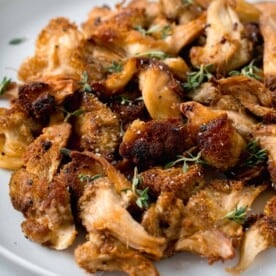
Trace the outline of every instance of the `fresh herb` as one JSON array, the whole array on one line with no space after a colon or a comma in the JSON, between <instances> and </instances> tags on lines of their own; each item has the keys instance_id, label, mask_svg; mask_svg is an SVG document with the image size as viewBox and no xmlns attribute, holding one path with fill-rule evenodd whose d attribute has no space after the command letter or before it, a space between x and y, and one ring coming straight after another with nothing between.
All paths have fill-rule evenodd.
<instances>
[{"instance_id":1,"label":"fresh herb","mask_svg":"<svg viewBox=\"0 0 276 276\"><path fill-rule=\"evenodd\" d=\"M191 162L193 162L199 164L208 164L203 160L201 158L201 152L197 152L199 153L195 156L194 156L190 153L188 153L188 156L184 156L180 155L177 156L178 159L174 161L168 163L163 167L166 169L170 168L174 166L179 163L182 163L183 161L183 167L182 165L183 172L187 172L187 171L189 167L188 163Z\"/></svg>"},{"instance_id":2,"label":"fresh herb","mask_svg":"<svg viewBox=\"0 0 276 276\"><path fill-rule=\"evenodd\" d=\"M112 60L112 64L106 69L108 73L117 73L122 71L123 67L122 63L117 62L113 61Z\"/></svg>"},{"instance_id":3,"label":"fresh herb","mask_svg":"<svg viewBox=\"0 0 276 276\"><path fill-rule=\"evenodd\" d=\"M259 164L264 163L267 159L267 153L266 149L262 149L260 148L258 140L254 139L248 142L247 146L246 150L249 156L247 158L244 164L245 166L254 167Z\"/></svg>"},{"instance_id":4,"label":"fresh herb","mask_svg":"<svg viewBox=\"0 0 276 276\"><path fill-rule=\"evenodd\" d=\"M141 208L147 208L149 205L149 197L148 193L149 187L147 187L143 190L142 190L137 189L136 191L136 195L137 193L138 197L136 201L137 206Z\"/></svg>"},{"instance_id":5,"label":"fresh herb","mask_svg":"<svg viewBox=\"0 0 276 276\"><path fill-rule=\"evenodd\" d=\"M120 97L121 101L120 104L123 105L127 105L125 104L130 105L131 105L135 102L142 101L143 99L143 97L142 96L134 99L129 99L123 96Z\"/></svg>"},{"instance_id":6,"label":"fresh herb","mask_svg":"<svg viewBox=\"0 0 276 276\"><path fill-rule=\"evenodd\" d=\"M182 3L185 5L190 5L194 4L194 0L182 0Z\"/></svg>"},{"instance_id":7,"label":"fresh herb","mask_svg":"<svg viewBox=\"0 0 276 276\"><path fill-rule=\"evenodd\" d=\"M172 31L171 26L169 25L162 26L156 25L151 26L148 30L139 25L137 26L135 26L134 29L138 31L144 35L144 36L149 35L156 33L161 33L162 40L163 38L164 40L167 36L171 35Z\"/></svg>"},{"instance_id":8,"label":"fresh herb","mask_svg":"<svg viewBox=\"0 0 276 276\"><path fill-rule=\"evenodd\" d=\"M241 71L236 70L229 72L230 77L231 76L234 76L241 75L256 79L262 81L263 77L259 74L263 71L261 69L254 65L255 61L255 59L253 59L249 64L241 69Z\"/></svg>"},{"instance_id":9,"label":"fresh herb","mask_svg":"<svg viewBox=\"0 0 276 276\"><path fill-rule=\"evenodd\" d=\"M6 91L11 82L11 79L6 77L4 77L1 82L0 85L0 95L3 95Z\"/></svg>"},{"instance_id":10,"label":"fresh herb","mask_svg":"<svg viewBox=\"0 0 276 276\"><path fill-rule=\"evenodd\" d=\"M60 151L60 153L64 155L65 156L70 157L71 151L70 149L65 148L61 148Z\"/></svg>"},{"instance_id":11,"label":"fresh herb","mask_svg":"<svg viewBox=\"0 0 276 276\"><path fill-rule=\"evenodd\" d=\"M82 74L82 78L80 82L78 83L82 86L81 89L82 92L91 92L92 90L91 86L90 86L89 82L88 78L89 80L88 74L85 70Z\"/></svg>"},{"instance_id":12,"label":"fresh herb","mask_svg":"<svg viewBox=\"0 0 276 276\"><path fill-rule=\"evenodd\" d=\"M27 39L23 37L21 38L14 38L9 41L9 44L12 45L18 45L26 41Z\"/></svg>"},{"instance_id":13,"label":"fresh herb","mask_svg":"<svg viewBox=\"0 0 276 276\"><path fill-rule=\"evenodd\" d=\"M129 105L132 105L133 101L123 96L121 96L121 100L120 104L123 105L127 105L125 104Z\"/></svg>"},{"instance_id":14,"label":"fresh herb","mask_svg":"<svg viewBox=\"0 0 276 276\"><path fill-rule=\"evenodd\" d=\"M170 25L167 25L163 27L161 31L161 38L164 39L165 39L172 34L172 29Z\"/></svg>"},{"instance_id":15,"label":"fresh herb","mask_svg":"<svg viewBox=\"0 0 276 276\"><path fill-rule=\"evenodd\" d=\"M144 57L149 58L164 59L168 57L169 57L165 52L158 50L152 50L154 51L150 51L142 53L138 53L134 56L137 57Z\"/></svg>"},{"instance_id":16,"label":"fresh herb","mask_svg":"<svg viewBox=\"0 0 276 276\"><path fill-rule=\"evenodd\" d=\"M137 25L136 27L135 25L133 29L139 32L145 36L148 34L149 34L149 30L144 29L141 25Z\"/></svg>"},{"instance_id":17,"label":"fresh herb","mask_svg":"<svg viewBox=\"0 0 276 276\"><path fill-rule=\"evenodd\" d=\"M182 83L183 88L189 90L193 90L197 88L205 81L206 81L210 80L213 76L210 72L210 71L212 68L212 64L211 64L204 66L205 65L201 65L199 69L198 67L198 71L192 72L188 72L187 75L187 82L183 84Z\"/></svg>"},{"instance_id":18,"label":"fresh herb","mask_svg":"<svg viewBox=\"0 0 276 276\"><path fill-rule=\"evenodd\" d=\"M91 182L103 176L102 174L97 174L92 176L90 175L79 174L78 176L81 182Z\"/></svg>"},{"instance_id":19,"label":"fresh herb","mask_svg":"<svg viewBox=\"0 0 276 276\"><path fill-rule=\"evenodd\" d=\"M81 108L71 112L67 110L64 108L58 108L58 109L66 114L65 119L64 117L64 122L68 122L68 121L71 117L75 116L75 117L80 115L84 113L84 110L82 109Z\"/></svg>"},{"instance_id":20,"label":"fresh herb","mask_svg":"<svg viewBox=\"0 0 276 276\"><path fill-rule=\"evenodd\" d=\"M247 214L247 206L243 207L239 207L239 209L236 205L235 209L227 213L224 218L231 220L239 224L243 224L245 222Z\"/></svg>"},{"instance_id":21,"label":"fresh herb","mask_svg":"<svg viewBox=\"0 0 276 276\"><path fill-rule=\"evenodd\" d=\"M141 182L140 176L139 176L137 167L135 167L134 170L134 174L132 180L132 185L131 190L134 192L137 197L136 203L138 207L143 208L147 208L149 205L149 195L148 193L149 189L147 186L144 190L138 189L138 187ZM125 189L121 191L126 191L131 189Z\"/></svg>"}]
</instances>

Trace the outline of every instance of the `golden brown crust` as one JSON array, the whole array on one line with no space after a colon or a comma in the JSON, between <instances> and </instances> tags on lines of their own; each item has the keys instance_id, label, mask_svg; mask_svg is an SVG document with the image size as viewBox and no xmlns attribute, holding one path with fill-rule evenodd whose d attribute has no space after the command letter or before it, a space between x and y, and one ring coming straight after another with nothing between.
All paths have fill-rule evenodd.
<instances>
[{"instance_id":1,"label":"golden brown crust","mask_svg":"<svg viewBox=\"0 0 276 276\"><path fill-rule=\"evenodd\" d=\"M70 23L68 19L60 17L61 18L52 19L46 28L42 30L37 40L35 55L24 62L21 66L18 73L19 78L25 82L35 80L48 75L56 75L60 74L77 76L81 74L80 68L75 68L74 64L71 59L72 51L76 50L82 38L82 34L77 29L77 25Z\"/></svg>"},{"instance_id":2,"label":"golden brown crust","mask_svg":"<svg viewBox=\"0 0 276 276\"><path fill-rule=\"evenodd\" d=\"M179 83L175 79L167 66L162 63L158 61L152 61L146 69L139 73L139 86L141 90L144 103L152 119L157 120L179 118L181 118L179 107L180 102L182 101L181 96L181 89Z\"/></svg>"},{"instance_id":3,"label":"golden brown crust","mask_svg":"<svg viewBox=\"0 0 276 276\"><path fill-rule=\"evenodd\" d=\"M76 237L75 225L83 225L88 239L75 250L76 262L88 272L107 271L121 271L131 275L159 275L152 261L171 256L179 251L189 251L208 259L209 263L231 259L239 248L243 259L245 254L249 264L259 252L275 245L275 197L268 202L263 214L250 216L244 223L244 216L258 195L276 181L275 134L274 51L274 13L271 5L265 3L261 11L242 0L196 0L192 1L170 0L133 0L117 4L114 9L104 6L93 9L80 29L66 18L54 18L39 34L34 55L22 63L18 76L23 82L20 86L4 78L0 86L0 94L13 92L12 109L0 109L0 167L19 168L11 177L9 188L12 205L25 216L21 227L25 235L33 241L60 250L70 246ZM262 151L251 153L251 139L257 139ZM264 49L263 70L259 68ZM239 219L233 216L244 211Z\"/></svg>"},{"instance_id":4,"label":"golden brown crust","mask_svg":"<svg viewBox=\"0 0 276 276\"><path fill-rule=\"evenodd\" d=\"M260 29L264 39L264 63L263 67L266 85L274 92L276 89L276 49L275 51L276 35L276 7L275 3L268 3L258 4L257 6L262 12L260 20Z\"/></svg>"},{"instance_id":5,"label":"golden brown crust","mask_svg":"<svg viewBox=\"0 0 276 276\"><path fill-rule=\"evenodd\" d=\"M197 135L197 140L198 146L201 151L203 159L207 161L207 163L217 168L224 170L234 166L238 163L240 156L241 152L245 147L245 142L243 138L239 135L233 127L226 114L206 123L202 125Z\"/></svg>"},{"instance_id":6,"label":"golden brown crust","mask_svg":"<svg viewBox=\"0 0 276 276\"><path fill-rule=\"evenodd\" d=\"M188 132L189 134L195 142L202 154L203 159L207 161L207 163L219 169L224 170L232 167L237 164L241 153L245 148L246 144L244 140L233 126L226 113L221 111L216 111L211 109L196 102L186 102L181 104L180 109L188 119L187 126Z\"/></svg>"},{"instance_id":7,"label":"golden brown crust","mask_svg":"<svg viewBox=\"0 0 276 276\"><path fill-rule=\"evenodd\" d=\"M47 83L38 82L34 82L27 85L23 85L19 87L18 103L26 113L35 118L44 121L48 119L50 113L52 113L55 109L55 99L49 92L50 88Z\"/></svg>"},{"instance_id":8,"label":"golden brown crust","mask_svg":"<svg viewBox=\"0 0 276 276\"><path fill-rule=\"evenodd\" d=\"M150 275L154 276L158 276L160 274L158 272L150 260L149 260L140 253L124 245L114 238L107 234L91 233L89 235L89 241L88 241L80 246L75 250L75 257L78 264L89 272L94 273L98 271L123 271L129 275L136 276Z\"/></svg>"},{"instance_id":9,"label":"golden brown crust","mask_svg":"<svg viewBox=\"0 0 276 276\"><path fill-rule=\"evenodd\" d=\"M190 139L186 131L185 125L179 120L155 120L147 122L144 122L136 120L130 125L125 134L119 150L122 156L129 159L140 166L145 167L155 164L157 162L162 163L174 158L177 154L181 154L186 149L190 147L191 143Z\"/></svg>"},{"instance_id":10,"label":"golden brown crust","mask_svg":"<svg viewBox=\"0 0 276 276\"><path fill-rule=\"evenodd\" d=\"M141 180L141 186L144 188L148 187L151 193L156 196L163 192L170 192L176 196L176 197L180 198L185 202L193 194L197 191L201 189L204 184L203 171L202 167L198 165L194 165L189 168L187 172L183 172L183 168L171 168L166 170L159 168L153 168L145 171L140 174Z\"/></svg>"},{"instance_id":11,"label":"golden brown crust","mask_svg":"<svg viewBox=\"0 0 276 276\"><path fill-rule=\"evenodd\" d=\"M257 127L253 134L255 138L259 140L262 148L265 149L268 155L268 168L273 186L275 185L276 181L276 150L275 146L276 142L276 126L275 124L272 124L268 125L262 125Z\"/></svg>"},{"instance_id":12,"label":"golden brown crust","mask_svg":"<svg viewBox=\"0 0 276 276\"><path fill-rule=\"evenodd\" d=\"M16 106L10 109L0 108L0 167L13 170L18 169L23 165L23 157L28 146L34 139L34 134L40 131L41 126L31 118L28 117L22 110L20 106Z\"/></svg>"},{"instance_id":13,"label":"golden brown crust","mask_svg":"<svg viewBox=\"0 0 276 276\"><path fill-rule=\"evenodd\" d=\"M275 247L276 243L276 215L275 210L276 198L274 195L267 203L264 210L265 214L266 215L258 217L256 222L248 229L243 238L241 248L241 252L239 261L237 265L233 267L228 269L229 272L235 273L239 273L243 271L249 267L259 253L271 247Z\"/></svg>"},{"instance_id":14,"label":"golden brown crust","mask_svg":"<svg viewBox=\"0 0 276 276\"><path fill-rule=\"evenodd\" d=\"M243 235L242 225L225 218L228 213L238 207L251 206L256 197L264 190L267 189L265 185L256 187L244 186L243 182L237 181L218 180L213 180L196 194L191 196L184 210L184 215L182 221L182 226L179 238L175 246L176 251L191 251L207 258L210 263L219 260L225 260L233 258L235 254L234 246Z\"/></svg>"},{"instance_id":15,"label":"golden brown crust","mask_svg":"<svg viewBox=\"0 0 276 276\"><path fill-rule=\"evenodd\" d=\"M106 177L101 177L94 181L93 185L87 185L83 194L79 201L79 207L80 215L83 224L86 228L88 232L98 231L101 232L106 232L120 241L126 246L147 253L155 258L159 259L162 255L165 243L165 239L152 236L146 232L144 228L139 223L134 220L122 204L122 197L116 191L111 181Z\"/></svg>"},{"instance_id":16,"label":"golden brown crust","mask_svg":"<svg viewBox=\"0 0 276 276\"><path fill-rule=\"evenodd\" d=\"M60 148L65 147L70 134L71 127L65 123L60 125L56 125L44 129L42 134L29 145L25 154L24 164L24 168L15 172L10 181L10 197L15 208L24 214L25 219L22 225L22 229L26 236L32 240L52 247L58 249L64 249L71 245L75 238L76 233L70 206L70 197L67 184L58 176L56 176L61 160Z\"/></svg>"},{"instance_id":17,"label":"golden brown crust","mask_svg":"<svg viewBox=\"0 0 276 276\"><path fill-rule=\"evenodd\" d=\"M230 95L238 101L243 107L251 112L255 115L262 118L267 122L276 122L276 112L274 107L273 98L273 94L270 90L265 87L263 83L252 78L247 77L243 76L233 76L235 77L223 78L218 81L219 86L223 95Z\"/></svg>"},{"instance_id":18,"label":"golden brown crust","mask_svg":"<svg viewBox=\"0 0 276 276\"><path fill-rule=\"evenodd\" d=\"M108 107L97 99L97 97L92 94L83 93L81 100L80 107L84 112L75 118L74 130L76 134L78 142L78 146L80 150L86 150L91 151L96 153L100 153L107 157L111 157L117 147L119 142L120 130L120 126L119 121L115 113L112 112L109 107Z\"/></svg>"}]
</instances>

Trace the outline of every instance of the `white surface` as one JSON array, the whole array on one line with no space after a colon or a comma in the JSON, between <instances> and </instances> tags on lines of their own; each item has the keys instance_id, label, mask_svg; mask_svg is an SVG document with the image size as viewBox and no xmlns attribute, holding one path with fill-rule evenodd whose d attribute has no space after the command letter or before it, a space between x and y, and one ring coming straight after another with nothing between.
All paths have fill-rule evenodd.
<instances>
[{"instance_id":1,"label":"white surface","mask_svg":"<svg viewBox=\"0 0 276 276\"><path fill-rule=\"evenodd\" d=\"M104 3L114 3L114 1L60 0L0 0L0 80L4 75L16 79L16 70L24 58L33 53L33 47L35 39L40 30L45 26L50 18L57 16L63 16L71 18L75 22L79 23L85 20L87 13L93 5L100 5ZM20 225L22 218L21 214L14 210L11 205L8 194L8 190L9 172L0 169L0 276L22 276L45 275L76 276L87 275L74 263L73 252L76 242L71 250L60 252L54 251L31 242L25 238L21 231ZM230 275L223 271L225 267L230 266L234 262L219 263L209 266L206 261L187 253L185 253L158 263L157 266L161 275L172 276L181 275L208 275L217 276ZM275 275L276 271L276 262L275 264L276 252L274 248L258 256L254 264L244 275L264 275L269 276ZM8 44L9 40L16 37L26 37L28 40L20 45L12 46ZM0 101L0 106L6 103Z\"/></svg>"}]
</instances>

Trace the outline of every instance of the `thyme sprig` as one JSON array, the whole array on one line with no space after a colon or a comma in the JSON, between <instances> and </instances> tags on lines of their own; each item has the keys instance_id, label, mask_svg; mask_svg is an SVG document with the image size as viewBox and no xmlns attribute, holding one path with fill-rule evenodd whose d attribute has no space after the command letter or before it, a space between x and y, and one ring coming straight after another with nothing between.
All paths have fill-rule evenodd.
<instances>
[{"instance_id":1,"label":"thyme sprig","mask_svg":"<svg viewBox=\"0 0 276 276\"><path fill-rule=\"evenodd\" d=\"M251 139L247 145L246 150L248 154L248 156L245 162L244 163L245 166L254 167L265 162L267 159L267 153L266 149L261 149L259 145L259 141L255 139Z\"/></svg>"},{"instance_id":2,"label":"thyme sprig","mask_svg":"<svg viewBox=\"0 0 276 276\"><path fill-rule=\"evenodd\" d=\"M227 213L224 218L228 219L235 222L239 224L243 224L245 222L247 214L247 210L248 206L240 207L238 208L236 205L235 209Z\"/></svg>"},{"instance_id":3,"label":"thyme sprig","mask_svg":"<svg viewBox=\"0 0 276 276\"><path fill-rule=\"evenodd\" d=\"M189 5L194 4L194 0L182 0L182 3L185 5Z\"/></svg>"},{"instance_id":4,"label":"thyme sprig","mask_svg":"<svg viewBox=\"0 0 276 276\"><path fill-rule=\"evenodd\" d=\"M153 51L149 51L135 54L134 57L140 58L138 57L144 58L142 57L146 58L149 58L164 59L169 57L169 55L162 51L158 50L151 50Z\"/></svg>"},{"instance_id":5,"label":"thyme sprig","mask_svg":"<svg viewBox=\"0 0 276 276\"><path fill-rule=\"evenodd\" d=\"M119 62L113 61L112 60L112 64L108 67L106 69L107 72L110 73L118 73L122 71L123 69L123 64Z\"/></svg>"},{"instance_id":6,"label":"thyme sprig","mask_svg":"<svg viewBox=\"0 0 276 276\"><path fill-rule=\"evenodd\" d=\"M260 73L262 72L262 70L256 66L254 64L256 60L254 58L248 65L244 67L239 71L238 70L234 70L230 72L229 73L230 76L234 76L241 75L256 79L257 80L262 81L263 79Z\"/></svg>"},{"instance_id":7,"label":"thyme sprig","mask_svg":"<svg viewBox=\"0 0 276 276\"><path fill-rule=\"evenodd\" d=\"M97 179L103 176L102 174L91 175L79 174L78 176L81 182L92 182Z\"/></svg>"},{"instance_id":8,"label":"thyme sprig","mask_svg":"<svg viewBox=\"0 0 276 276\"><path fill-rule=\"evenodd\" d=\"M0 95L3 95L6 91L11 82L11 79L6 77L3 77L3 78L0 84Z\"/></svg>"},{"instance_id":9,"label":"thyme sprig","mask_svg":"<svg viewBox=\"0 0 276 276\"><path fill-rule=\"evenodd\" d=\"M84 92L91 92L92 90L91 85L89 83L89 79L87 71L85 71L82 73L82 77L80 82L79 83L81 86L81 91Z\"/></svg>"},{"instance_id":10,"label":"thyme sprig","mask_svg":"<svg viewBox=\"0 0 276 276\"><path fill-rule=\"evenodd\" d=\"M138 97L134 99L130 99L123 96L120 96L121 101L120 102L121 105L131 105L135 102L142 101L143 99L142 95L141 97Z\"/></svg>"},{"instance_id":11,"label":"thyme sprig","mask_svg":"<svg viewBox=\"0 0 276 276\"><path fill-rule=\"evenodd\" d=\"M150 28L146 30L146 29L139 25L138 25L134 27L134 30L138 31L144 35L144 36L149 35L156 34L154 33L159 33L161 34L161 38L164 39L168 36L172 34L172 29L170 25L161 26L159 25L154 25L150 27Z\"/></svg>"},{"instance_id":12,"label":"thyme sprig","mask_svg":"<svg viewBox=\"0 0 276 276\"><path fill-rule=\"evenodd\" d=\"M166 39L168 36L172 35L172 27L169 25L167 25L163 27L161 31L161 37L162 39Z\"/></svg>"},{"instance_id":13,"label":"thyme sprig","mask_svg":"<svg viewBox=\"0 0 276 276\"><path fill-rule=\"evenodd\" d=\"M121 190L124 192L128 190L131 190L137 196L136 203L137 206L142 209L143 208L148 208L149 204L149 193L148 195L149 188L147 187L143 190L142 190L138 188L141 182L141 179L138 173L138 170L136 166L134 169L134 174L132 180L132 184L131 189L127 189Z\"/></svg>"},{"instance_id":14,"label":"thyme sprig","mask_svg":"<svg viewBox=\"0 0 276 276\"><path fill-rule=\"evenodd\" d=\"M199 153L195 156L191 153L187 153L187 156L179 155L178 155L176 160L170 162L165 165L164 168L167 169L175 166L176 164L184 162L183 163L182 167L183 171L183 172L187 172L188 168L189 168L189 164L188 163L206 164L208 164L203 160L201 158L201 152L197 152Z\"/></svg>"},{"instance_id":15,"label":"thyme sprig","mask_svg":"<svg viewBox=\"0 0 276 276\"><path fill-rule=\"evenodd\" d=\"M183 83L182 86L185 90L186 89L190 91L193 90L197 88L204 82L210 80L213 76L211 72L210 71L212 68L212 64L211 64L204 66L205 65L201 65L198 69L198 71L190 72L187 73L187 79L186 83Z\"/></svg>"},{"instance_id":16,"label":"thyme sprig","mask_svg":"<svg viewBox=\"0 0 276 276\"><path fill-rule=\"evenodd\" d=\"M17 37L19 38L14 38L9 41L9 44L12 45L18 45L26 41L28 39L25 37Z\"/></svg>"},{"instance_id":17,"label":"thyme sprig","mask_svg":"<svg viewBox=\"0 0 276 276\"><path fill-rule=\"evenodd\" d=\"M84 110L81 108L78 109L71 112L67 110L63 107L57 107L57 109L65 113L66 115L64 119L64 122L68 122L70 118L74 116L76 117L84 113Z\"/></svg>"},{"instance_id":18,"label":"thyme sprig","mask_svg":"<svg viewBox=\"0 0 276 276\"><path fill-rule=\"evenodd\" d=\"M149 205L149 197L148 192L149 188L147 186L144 190L138 189L139 183L140 185L141 180L140 176L139 176L137 167L135 167L134 170L134 174L132 180L132 190L137 196L137 198L136 203L138 207L143 208L147 208Z\"/></svg>"}]
</instances>

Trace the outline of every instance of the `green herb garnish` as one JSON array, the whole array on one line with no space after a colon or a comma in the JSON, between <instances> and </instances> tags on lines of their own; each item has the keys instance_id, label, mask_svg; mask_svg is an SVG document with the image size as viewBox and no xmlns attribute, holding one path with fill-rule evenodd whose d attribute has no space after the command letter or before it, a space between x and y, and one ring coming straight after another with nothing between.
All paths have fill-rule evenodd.
<instances>
[{"instance_id":1,"label":"green herb garnish","mask_svg":"<svg viewBox=\"0 0 276 276\"><path fill-rule=\"evenodd\" d=\"M122 71L123 67L122 63L117 62L113 61L112 60L112 64L106 69L108 73L117 73Z\"/></svg>"},{"instance_id":2,"label":"green herb garnish","mask_svg":"<svg viewBox=\"0 0 276 276\"><path fill-rule=\"evenodd\" d=\"M235 209L227 213L224 218L231 220L239 224L243 224L245 222L247 214L247 206L243 207L239 207L239 209L236 205Z\"/></svg>"},{"instance_id":3,"label":"green herb garnish","mask_svg":"<svg viewBox=\"0 0 276 276\"><path fill-rule=\"evenodd\" d=\"M194 0L182 0L182 3L185 5L189 5L194 4Z\"/></svg>"},{"instance_id":4,"label":"green herb garnish","mask_svg":"<svg viewBox=\"0 0 276 276\"><path fill-rule=\"evenodd\" d=\"M90 175L79 174L78 176L81 182L91 182L103 176L102 174L97 174L92 176Z\"/></svg>"},{"instance_id":5,"label":"green herb garnish","mask_svg":"<svg viewBox=\"0 0 276 276\"><path fill-rule=\"evenodd\" d=\"M147 186L144 190L138 189L139 184L141 183L141 179L138 173L138 170L136 166L134 169L134 174L132 180L132 185L131 189L127 189L121 190L124 192L130 190L134 192L137 197L136 203L138 207L143 208L147 208L149 205L149 197L148 193L149 189Z\"/></svg>"},{"instance_id":6,"label":"green herb garnish","mask_svg":"<svg viewBox=\"0 0 276 276\"><path fill-rule=\"evenodd\" d=\"M139 25L137 26L135 26L134 29L138 31L144 35L144 36L149 35L156 33L161 33L162 40L163 38L164 40L167 36L171 35L172 31L171 26L169 25L162 26L156 25L151 26L148 30Z\"/></svg>"},{"instance_id":7,"label":"green herb garnish","mask_svg":"<svg viewBox=\"0 0 276 276\"><path fill-rule=\"evenodd\" d=\"M9 41L9 44L12 45L18 45L26 41L27 39L23 37L21 38L14 38Z\"/></svg>"},{"instance_id":8,"label":"green herb garnish","mask_svg":"<svg viewBox=\"0 0 276 276\"><path fill-rule=\"evenodd\" d=\"M188 156L179 155L177 156L177 160L167 163L164 167L166 169L173 167L177 164L183 162L183 167L182 165L183 172L187 172L187 171L189 167L188 163L193 162L193 163L202 164L208 164L203 160L201 158L201 152L197 152L199 153L195 156L194 156L190 153L188 153Z\"/></svg>"},{"instance_id":9,"label":"green herb garnish","mask_svg":"<svg viewBox=\"0 0 276 276\"><path fill-rule=\"evenodd\" d=\"M164 59L168 57L169 57L165 52L158 50L152 50L154 51L150 51L142 53L138 53L133 57L139 57L137 58L142 57L149 58Z\"/></svg>"},{"instance_id":10,"label":"green herb garnish","mask_svg":"<svg viewBox=\"0 0 276 276\"><path fill-rule=\"evenodd\" d=\"M263 72L262 71L261 69L254 65L255 61L255 59L253 59L249 64L241 69L241 71L236 70L229 72L230 77L231 76L234 76L241 75L256 79L257 80L262 81L263 78L262 77L259 73Z\"/></svg>"},{"instance_id":11,"label":"green herb garnish","mask_svg":"<svg viewBox=\"0 0 276 276\"><path fill-rule=\"evenodd\" d=\"M192 72L188 72L187 75L187 82L183 84L182 85L183 88L189 90L193 90L197 88L204 82L210 80L213 76L210 72L210 71L212 68L212 64L211 64L204 66L205 65L201 65L198 69L198 71Z\"/></svg>"},{"instance_id":12,"label":"green herb garnish","mask_svg":"<svg viewBox=\"0 0 276 276\"><path fill-rule=\"evenodd\" d=\"M66 114L65 119L64 117L64 122L68 122L68 121L71 117L75 116L75 117L80 115L84 113L84 110L82 109L81 108L71 112L67 110L63 107L61 108L57 107L57 109L58 109Z\"/></svg>"},{"instance_id":13,"label":"green herb garnish","mask_svg":"<svg viewBox=\"0 0 276 276\"><path fill-rule=\"evenodd\" d=\"M143 99L143 97L142 96L134 99L129 99L123 96L120 97L121 101L120 104L123 105L131 105L135 102L142 101Z\"/></svg>"},{"instance_id":14,"label":"green herb garnish","mask_svg":"<svg viewBox=\"0 0 276 276\"><path fill-rule=\"evenodd\" d=\"M3 95L6 91L8 87L11 82L11 79L6 77L4 77L1 82L0 85L0 95Z\"/></svg>"},{"instance_id":15,"label":"green herb garnish","mask_svg":"<svg viewBox=\"0 0 276 276\"><path fill-rule=\"evenodd\" d=\"M80 82L78 83L82 86L81 89L82 92L91 92L92 90L92 89L89 83L88 76L88 74L85 70L82 74L82 78Z\"/></svg>"},{"instance_id":16,"label":"green herb garnish","mask_svg":"<svg viewBox=\"0 0 276 276\"><path fill-rule=\"evenodd\" d=\"M172 34L172 29L170 25L167 25L163 27L161 31L161 35L162 39L165 39Z\"/></svg>"},{"instance_id":17,"label":"green herb garnish","mask_svg":"<svg viewBox=\"0 0 276 276\"><path fill-rule=\"evenodd\" d=\"M259 145L259 141L255 139L252 140L248 142L246 150L247 151L249 155L245 162L244 163L245 166L254 167L259 164L264 163L267 159L267 153L266 149L261 149Z\"/></svg>"}]
</instances>

